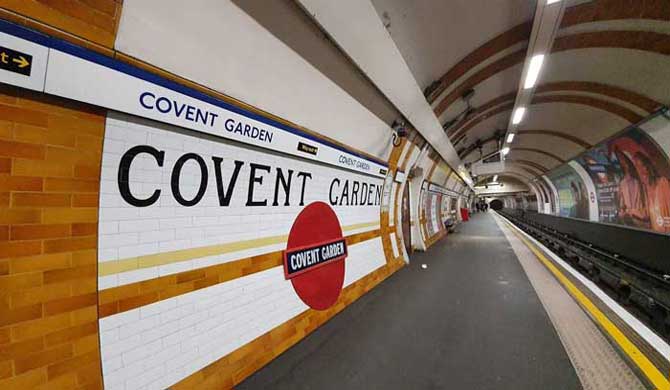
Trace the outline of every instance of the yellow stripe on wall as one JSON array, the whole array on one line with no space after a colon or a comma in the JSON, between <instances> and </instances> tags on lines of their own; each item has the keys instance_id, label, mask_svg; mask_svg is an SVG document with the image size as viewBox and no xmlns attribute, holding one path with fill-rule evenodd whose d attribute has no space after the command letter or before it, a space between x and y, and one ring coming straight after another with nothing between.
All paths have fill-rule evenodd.
<instances>
[{"instance_id":1,"label":"yellow stripe on wall","mask_svg":"<svg viewBox=\"0 0 670 390\"><path fill-rule=\"evenodd\" d=\"M637 347L634 343L630 341L622 331L584 294L548 259L544 255L539 249L514 229L511 229L514 233L535 255L579 303L619 346L623 351L638 367L655 387L659 390L666 390L670 389L670 382L660 371ZM513 226L509 221L505 220L506 223Z\"/></svg>"},{"instance_id":2,"label":"yellow stripe on wall","mask_svg":"<svg viewBox=\"0 0 670 390\"><path fill-rule=\"evenodd\" d=\"M98 276L107 276L135 270L154 267L184 261L210 256L218 255L283 243L287 241L289 235L280 235L261 238L187 249L173 251L129 258L98 263ZM345 232L379 225L379 221L362 223L345 226L341 229Z\"/></svg>"}]
</instances>

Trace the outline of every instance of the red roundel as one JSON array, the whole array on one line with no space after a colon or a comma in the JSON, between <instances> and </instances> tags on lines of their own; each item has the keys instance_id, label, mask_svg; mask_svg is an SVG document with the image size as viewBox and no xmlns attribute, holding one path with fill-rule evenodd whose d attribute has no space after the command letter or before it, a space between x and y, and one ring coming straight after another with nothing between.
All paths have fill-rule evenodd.
<instances>
[{"instance_id":1,"label":"red roundel","mask_svg":"<svg viewBox=\"0 0 670 390\"><path fill-rule=\"evenodd\" d=\"M286 251L284 253L284 269L286 278L291 280L294 289L302 301L312 309L324 310L332 306L337 300L342 289L345 272L345 260L347 253L346 243L343 237L341 227L337 216L331 207L323 202L314 202L305 207L296 217L289 234Z\"/></svg>"}]
</instances>

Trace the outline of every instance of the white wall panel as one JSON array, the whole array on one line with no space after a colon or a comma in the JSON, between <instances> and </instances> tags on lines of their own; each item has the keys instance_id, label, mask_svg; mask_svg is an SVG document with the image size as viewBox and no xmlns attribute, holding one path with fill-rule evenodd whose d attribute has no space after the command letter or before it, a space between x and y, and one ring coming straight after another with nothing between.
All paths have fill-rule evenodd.
<instances>
[{"instance_id":1,"label":"white wall panel","mask_svg":"<svg viewBox=\"0 0 670 390\"><path fill-rule=\"evenodd\" d=\"M202 0L197 3L177 0L125 0L115 47L120 51L221 92L276 115L386 160L391 149L389 127L378 118L241 10L229 0Z\"/></svg>"}]
</instances>

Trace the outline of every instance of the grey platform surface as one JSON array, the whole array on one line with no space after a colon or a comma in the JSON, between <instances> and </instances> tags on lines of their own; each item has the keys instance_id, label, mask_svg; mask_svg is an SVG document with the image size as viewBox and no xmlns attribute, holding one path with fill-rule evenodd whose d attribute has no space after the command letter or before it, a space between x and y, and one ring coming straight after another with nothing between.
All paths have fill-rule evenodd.
<instances>
[{"instance_id":1,"label":"grey platform surface","mask_svg":"<svg viewBox=\"0 0 670 390\"><path fill-rule=\"evenodd\" d=\"M442 240L424 253L416 252L408 265L350 306L302 341L239 385L237 389L483 389L581 389L580 381L542 305L508 242L490 214L475 214L469 223L460 224L459 231ZM424 270L420 266L423 262L429 266Z\"/></svg>"}]
</instances>

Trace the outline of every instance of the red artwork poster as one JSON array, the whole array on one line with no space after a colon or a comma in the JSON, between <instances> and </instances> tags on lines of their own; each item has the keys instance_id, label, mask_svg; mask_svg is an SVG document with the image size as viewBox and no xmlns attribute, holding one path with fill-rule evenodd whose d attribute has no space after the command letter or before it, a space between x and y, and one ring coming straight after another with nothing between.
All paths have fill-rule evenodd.
<instances>
[{"instance_id":1,"label":"red artwork poster","mask_svg":"<svg viewBox=\"0 0 670 390\"><path fill-rule=\"evenodd\" d=\"M666 155L649 136L639 129L633 128L625 133L597 146L577 159L591 177L596 188L599 208L599 221L613 223L651 230L662 233L670 233L670 166Z\"/></svg>"}]
</instances>

